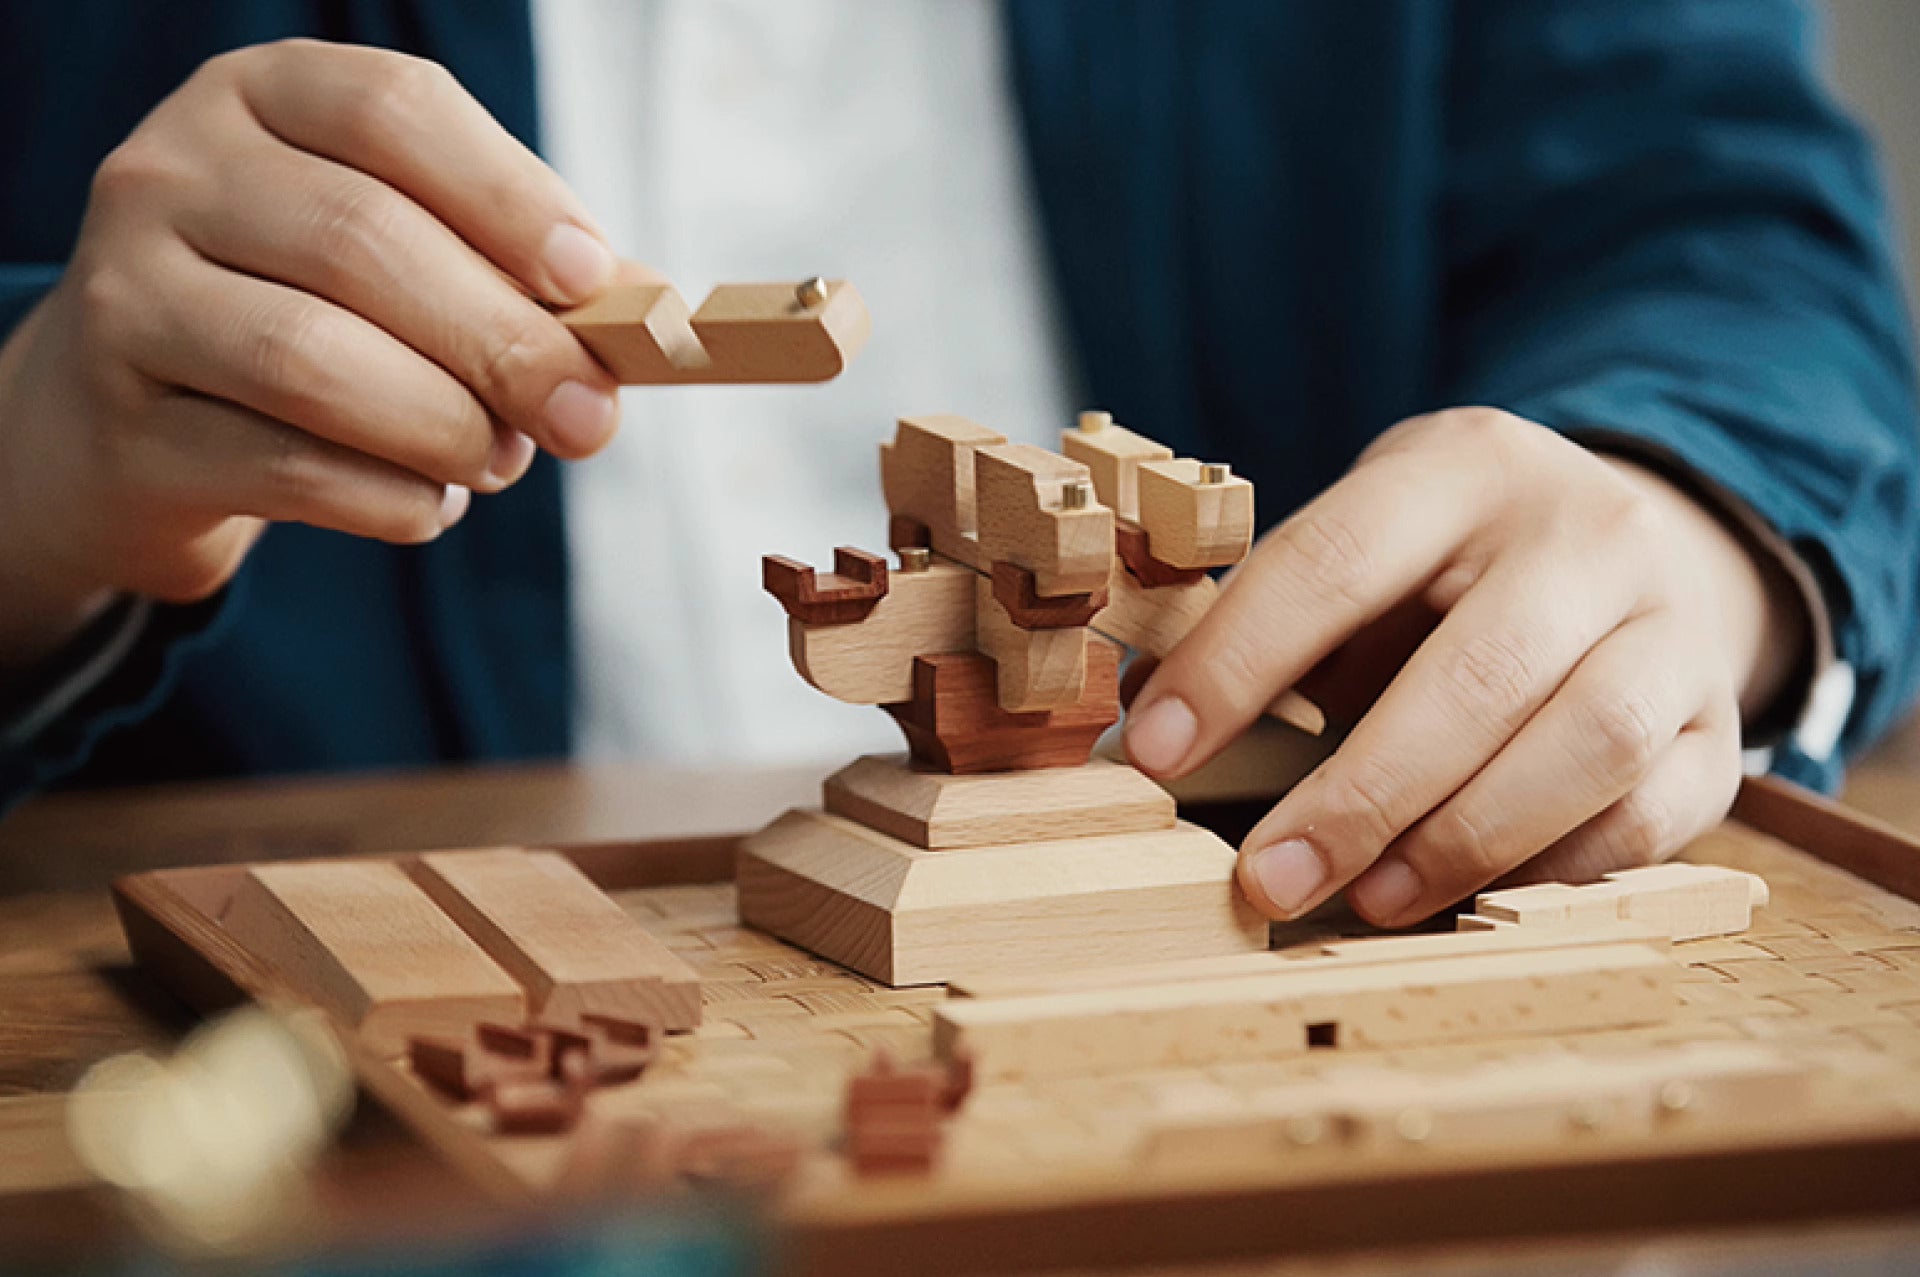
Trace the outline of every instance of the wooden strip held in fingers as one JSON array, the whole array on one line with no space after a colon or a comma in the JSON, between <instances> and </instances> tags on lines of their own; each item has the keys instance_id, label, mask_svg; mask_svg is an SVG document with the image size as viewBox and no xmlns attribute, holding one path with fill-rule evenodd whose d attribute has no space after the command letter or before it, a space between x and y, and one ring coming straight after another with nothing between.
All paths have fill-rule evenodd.
<instances>
[{"instance_id":1,"label":"wooden strip held in fingers","mask_svg":"<svg viewBox=\"0 0 1920 1277\"><path fill-rule=\"evenodd\" d=\"M559 312L559 318L622 384L647 385L812 383L830 380L844 370L870 334L870 316L857 290L844 280L802 284L735 284L718 286L692 315L678 291L664 282L617 285L584 305Z\"/></svg>"},{"instance_id":2,"label":"wooden strip held in fingers","mask_svg":"<svg viewBox=\"0 0 1920 1277\"><path fill-rule=\"evenodd\" d=\"M1209 1064L1297 1055L1314 1048L1389 1047L1591 1030L1661 1022L1673 1014L1678 963L1651 946L1630 942L1578 948L1472 955L1406 964L1336 965L1220 979L1025 997L953 1000L935 1010L935 1050L945 1059L970 1056L983 1079L1000 1079Z\"/></svg>"},{"instance_id":3,"label":"wooden strip held in fingers","mask_svg":"<svg viewBox=\"0 0 1920 1277\"><path fill-rule=\"evenodd\" d=\"M429 896L528 991L530 1017L546 1024L577 1025L587 1013L654 1022L676 1031L698 1026L701 1002L698 977L687 964L642 929L618 904L598 889L571 862L555 853L496 850L424 853L417 862L416 876Z\"/></svg>"},{"instance_id":4,"label":"wooden strip held in fingers","mask_svg":"<svg viewBox=\"0 0 1920 1277\"><path fill-rule=\"evenodd\" d=\"M221 920L226 931L289 988L356 1030L372 1049L390 1057L403 1053L410 1036L464 1036L476 1021L523 1019L527 1002L520 986L422 892L396 864L382 861L338 861L255 866L246 872Z\"/></svg>"}]
</instances>

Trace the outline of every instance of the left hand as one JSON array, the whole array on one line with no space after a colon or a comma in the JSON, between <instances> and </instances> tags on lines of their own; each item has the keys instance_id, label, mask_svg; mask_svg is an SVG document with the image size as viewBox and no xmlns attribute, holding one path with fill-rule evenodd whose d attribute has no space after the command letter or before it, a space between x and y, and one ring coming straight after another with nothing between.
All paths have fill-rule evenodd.
<instances>
[{"instance_id":1,"label":"left hand","mask_svg":"<svg viewBox=\"0 0 1920 1277\"><path fill-rule=\"evenodd\" d=\"M1494 409L1462 408L1406 421L1381 437L1342 480L1262 539L1201 624L1159 666L1132 705L1125 740L1134 762L1152 775L1174 777L1196 768L1251 723L1278 694L1316 672L1335 696L1374 680L1385 687L1337 751L1283 799L1246 839L1239 879L1253 903L1272 918L1299 917L1344 887L1356 912L1380 926L1412 924L1503 876L1580 880L1665 858L1725 815L1740 781L1740 720L1776 695L1808 642L1806 609L1776 566L1760 562L1712 513L1646 469L1590 452L1547 429Z\"/></svg>"}]
</instances>

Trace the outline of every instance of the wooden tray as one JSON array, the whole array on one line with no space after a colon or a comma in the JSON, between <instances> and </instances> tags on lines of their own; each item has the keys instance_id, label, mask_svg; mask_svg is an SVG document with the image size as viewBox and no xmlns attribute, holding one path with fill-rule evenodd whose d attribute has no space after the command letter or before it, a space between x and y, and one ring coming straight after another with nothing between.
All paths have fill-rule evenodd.
<instances>
[{"instance_id":1,"label":"wooden tray","mask_svg":"<svg viewBox=\"0 0 1920 1277\"><path fill-rule=\"evenodd\" d=\"M802 1132L822 1150L768 1214L786 1267L806 1273L1031 1271L1631 1229L1670 1228L1920 1211L1920 844L1794 787L1763 779L1745 785L1733 819L1686 854L1764 874L1775 895L1747 935L1678 946L1691 965L1679 1017L1657 1028L1369 1054L1368 1062L1417 1071L1745 1037L1828 1068L1826 1093L1850 1102L1740 1130L1680 1129L1651 1138L1592 1136L1558 1147L1478 1150L1410 1147L1390 1155L1302 1156L1264 1164L1141 1170L1127 1155L1152 1075L1130 1075L982 1088L954 1124L942 1173L927 1180L853 1181L830 1152L844 1079L882 1045L906 1060L926 1055L935 989L889 990L736 924L730 881L733 839L564 848L587 873L701 971L708 1019L698 1033L677 1038L640 1083L594 1094L602 1114L669 1114L682 1121L722 1107ZM200 1008L289 996L215 921L244 866L154 871L120 880L114 896L134 954L169 987ZM359 1051L354 1062L363 1085L481 1190L504 1202L535 1202L559 1165L566 1137L499 1137L416 1082L402 1065ZM1209 1081L1256 1084L1312 1074L1320 1059L1298 1059L1206 1072Z\"/></svg>"}]
</instances>

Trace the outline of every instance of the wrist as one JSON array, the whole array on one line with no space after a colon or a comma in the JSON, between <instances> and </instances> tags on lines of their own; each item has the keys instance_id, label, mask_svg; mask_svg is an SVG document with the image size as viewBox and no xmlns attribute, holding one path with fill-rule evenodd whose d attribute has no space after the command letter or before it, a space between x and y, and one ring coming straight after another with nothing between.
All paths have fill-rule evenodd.
<instances>
[{"instance_id":1,"label":"wrist","mask_svg":"<svg viewBox=\"0 0 1920 1277\"><path fill-rule=\"evenodd\" d=\"M1802 593L1777 556L1761 545L1735 520L1656 471L1621 457L1598 454L1603 462L1665 512L1702 571L1707 607L1718 623L1717 638L1723 647L1737 688L1743 721L1752 721L1766 714L1789 688L1814 647L1814 622Z\"/></svg>"}]
</instances>

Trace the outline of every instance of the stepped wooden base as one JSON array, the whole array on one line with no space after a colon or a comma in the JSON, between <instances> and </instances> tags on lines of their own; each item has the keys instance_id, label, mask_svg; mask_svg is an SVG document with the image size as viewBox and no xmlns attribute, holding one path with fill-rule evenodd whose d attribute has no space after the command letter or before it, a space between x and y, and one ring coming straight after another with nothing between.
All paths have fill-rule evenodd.
<instances>
[{"instance_id":1,"label":"stepped wooden base","mask_svg":"<svg viewBox=\"0 0 1920 1277\"><path fill-rule=\"evenodd\" d=\"M1235 852L1217 837L1184 821L1171 828L956 850L926 850L839 816L794 810L743 842L738 864L739 905L743 921L892 986L937 983L964 976L1011 974L1233 953L1266 948L1268 927L1240 896L1233 880Z\"/></svg>"},{"instance_id":2,"label":"stepped wooden base","mask_svg":"<svg viewBox=\"0 0 1920 1277\"><path fill-rule=\"evenodd\" d=\"M824 785L824 809L924 849L956 849L1173 828L1177 822L1174 797L1135 768L1103 759L1082 766L984 775L957 775L913 769L904 757L867 756L832 775Z\"/></svg>"}]
</instances>

